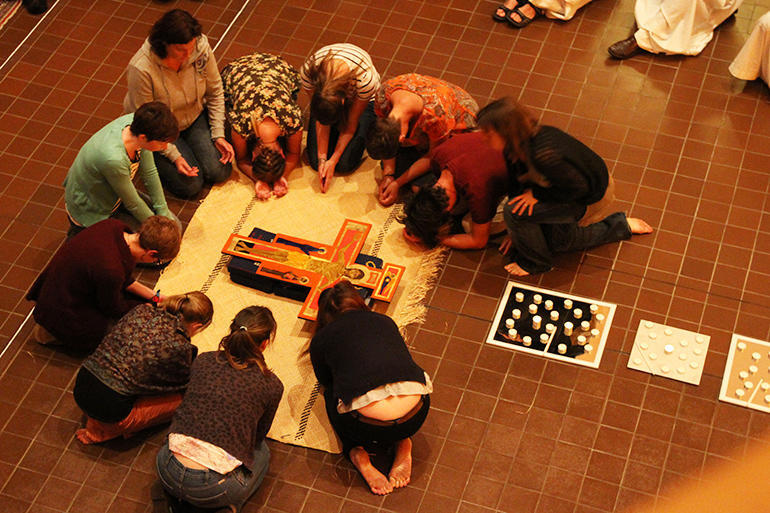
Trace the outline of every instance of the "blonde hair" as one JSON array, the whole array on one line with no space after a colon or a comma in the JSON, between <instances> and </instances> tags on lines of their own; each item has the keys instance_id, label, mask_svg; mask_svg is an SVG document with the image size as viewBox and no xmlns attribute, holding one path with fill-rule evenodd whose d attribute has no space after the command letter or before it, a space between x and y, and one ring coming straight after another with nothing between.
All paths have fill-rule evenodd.
<instances>
[{"instance_id":1,"label":"blonde hair","mask_svg":"<svg viewBox=\"0 0 770 513\"><path fill-rule=\"evenodd\" d=\"M312 93L310 105L310 114L323 125L334 125L346 119L349 108L356 95L356 85L358 74L351 69L337 77L333 76L333 69L334 51L330 50L324 57L319 60L314 56L309 59L306 65L305 74L312 85Z\"/></svg>"},{"instance_id":2,"label":"blonde hair","mask_svg":"<svg viewBox=\"0 0 770 513\"><path fill-rule=\"evenodd\" d=\"M211 322L213 315L213 305L211 301L204 293L197 291L193 291L184 294L167 296L158 303L158 307L172 314L180 314L186 324L199 323L206 325Z\"/></svg>"},{"instance_id":3,"label":"blonde hair","mask_svg":"<svg viewBox=\"0 0 770 513\"><path fill-rule=\"evenodd\" d=\"M256 364L265 375L271 371L267 366L260 346L265 341L271 342L275 336L277 325L272 313L268 308L260 306L251 306L241 310L234 318L230 326L230 333L221 339L219 346L219 350L234 369L243 369Z\"/></svg>"}]
</instances>

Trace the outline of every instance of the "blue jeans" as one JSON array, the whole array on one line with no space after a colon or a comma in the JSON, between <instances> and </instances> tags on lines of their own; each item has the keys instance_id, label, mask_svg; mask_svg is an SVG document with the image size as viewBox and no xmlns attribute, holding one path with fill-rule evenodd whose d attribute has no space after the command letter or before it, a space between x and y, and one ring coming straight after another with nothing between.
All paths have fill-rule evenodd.
<instances>
[{"instance_id":1,"label":"blue jeans","mask_svg":"<svg viewBox=\"0 0 770 513\"><path fill-rule=\"evenodd\" d=\"M190 198L197 195L203 187L204 182L215 183L226 180L230 175L232 167L230 163L223 164L219 161L221 155L212 140L207 110L204 109L191 126L180 132L179 138L174 143L181 154L190 166L198 168L199 172L197 176L189 176L179 173L174 163L169 160L160 152L154 152L155 162L159 176L164 188L176 196L182 198Z\"/></svg>"},{"instance_id":2,"label":"blue jeans","mask_svg":"<svg viewBox=\"0 0 770 513\"><path fill-rule=\"evenodd\" d=\"M156 457L156 466L161 483L170 495L199 508L215 509L234 505L239 511L248 498L256 492L268 469L270 454L267 444L263 441L254 451L254 463L251 471L243 465L226 474L221 474L211 470L192 469L182 465L170 451L166 441Z\"/></svg>"},{"instance_id":3,"label":"blue jeans","mask_svg":"<svg viewBox=\"0 0 770 513\"><path fill-rule=\"evenodd\" d=\"M632 235L624 213L617 212L596 223L583 227L577 224L587 210L585 206L572 203L565 204L538 202L534 207L532 215L516 214L512 212L514 206L506 204L503 212L505 223L511 235L513 244L509 258L530 274L546 272L552 268L552 254L586 249L607 243L628 239Z\"/></svg>"},{"instance_id":4,"label":"blue jeans","mask_svg":"<svg viewBox=\"0 0 770 513\"><path fill-rule=\"evenodd\" d=\"M376 119L371 101L360 117L356 131L343 152L340 159L335 168L335 174L344 175L353 172L361 163L365 146L365 138L369 128ZM316 130L316 119L311 115L308 127L308 133L306 145L308 159L309 163L314 170L318 170L318 146ZM334 152L340 133L336 126L330 126L327 156L331 156Z\"/></svg>"}]
</instances>

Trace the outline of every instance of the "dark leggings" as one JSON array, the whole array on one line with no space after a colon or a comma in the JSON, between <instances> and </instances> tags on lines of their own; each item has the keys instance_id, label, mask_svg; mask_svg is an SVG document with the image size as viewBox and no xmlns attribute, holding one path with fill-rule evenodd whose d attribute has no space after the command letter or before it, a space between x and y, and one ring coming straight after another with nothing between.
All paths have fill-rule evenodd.
<instances>
[{"instance_id":1,"label":"dark leggings","mask_svg":"<svg viewBox=\"0 0 770 513\"><path fill-rule=\"evenodd\" d=\"M337 398L332 397L330 393L325 393L326 410L331 424L343 444L343 452L347 456L352 448L360 446L368 450L382 449L386 450L399 441L413 436L420 428L426 419L430 406L430 395L423 395L423 404L419 411L406 421L402 423L395 423L385 426L375 425L360 421L353 412L342 414L337 412Z\"/></svg>"},{"instance_id":2,"label":"dark leggings","mask_svg":"<svg viewBox=\"0 0 770 513\"><path fill-rule=\"evenodd\" d=\"M335 168L335 174L345 175L353 172L361 163L365 147L365 138L369 128L376 118L371 101L360 117L356 131L343 152L340 159ZM314 170L318 170L318 146L316 130L316 119L311 115L308 127L307 144L307 154L309 163ZM340 133L336 126L331 126L329 136L327 152L327 157L331 156L334 152Z\"/></svg>"}]
</instances>

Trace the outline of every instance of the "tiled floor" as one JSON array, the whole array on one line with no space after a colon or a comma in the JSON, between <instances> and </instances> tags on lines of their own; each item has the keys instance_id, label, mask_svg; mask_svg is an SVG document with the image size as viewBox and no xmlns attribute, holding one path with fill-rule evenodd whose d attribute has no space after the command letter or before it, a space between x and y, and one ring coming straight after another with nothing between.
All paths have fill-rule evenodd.
<instances>
[{"instance_id":1,"label":"tiled floor","mask_svg":"<svg viewBox=\"0 0 770 513\"><path fill-rule=\"evenodd\" d=\"M567 24L541 19L520 32L491 21L492 1L339 0L249 1L236 20L243 3L231 0L166 2L61 0L0 72L0 347L5 347L31 308L23 294L63 239L66 224L60 184L80 145L98 128L121 113L125 65L160 12L178 5L194 12L215 44L220 64L254 50L278 52L296 65L321 44L347 40L366 48L384 77L415 70L444 77L468 89L481 104L504 93L516 96L540 113L543 120L579 137L605 157L616 179L619 207L651 222L655 234L559 258L557 270L526 281L619 304L603 361L598 371L565 365L481 345L506 279L496 249L452 253L431 298L427 322L411 329L410 342L418 361L435 377L434 407L416 442L413 483L385 498L374 497L342 458L274 443L270 474L246 511L325 512L615 512L642 501L665 503L679 484L700 479L705 468L739 457L751 444L760 443L770 416L716 401L730 335L735 332L762 339L770 338L770 176L765 165L770 154L770 93L764 84L732 81L726 69L756 19L770 7L768 0L744 2L736 18L723 25L703 53L696 58L643 56L621 63L607 60L605 46L631 33L634 0L595 0ZM72 438L81 418L70 393L77 360L25 342L25 327L0 359L0 510L7 512L148 512L155 453L164 430L128 441L84 448ZM713 337L703 380L698 388L626 369L627 355L640 317L706 333ZM0 35L0 59L5 60L38 20L21 12ZM183 220L190 218L196 203L172 201Z\"/></svg>"}]
</instances>

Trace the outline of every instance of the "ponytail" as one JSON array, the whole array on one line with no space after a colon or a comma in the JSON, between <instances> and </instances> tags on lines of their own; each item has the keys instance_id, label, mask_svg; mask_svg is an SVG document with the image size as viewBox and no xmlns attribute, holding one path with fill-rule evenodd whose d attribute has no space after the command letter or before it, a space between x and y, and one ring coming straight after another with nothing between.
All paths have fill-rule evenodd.
<instances>
[{"instance_id":1,"label":"ponytail","mask_svg":"<svg viewBox=\"0 0 770 513\"><path fill-rule=\"evenodd\" d=\"M271 311L267 307L257 306L253 306L242 309L234 318L230 326L230 333L220 340L219 350L234 369L240 370L256 364L264 374L268 374L270 371L266 363L260 346L265 341L271 342L274 338L277 326Z\"/></svg>"}]
</instances>

